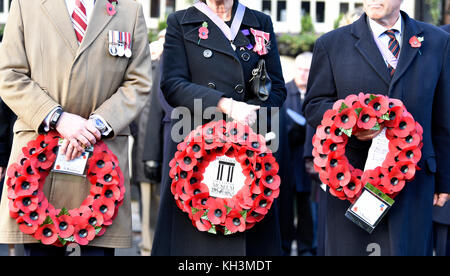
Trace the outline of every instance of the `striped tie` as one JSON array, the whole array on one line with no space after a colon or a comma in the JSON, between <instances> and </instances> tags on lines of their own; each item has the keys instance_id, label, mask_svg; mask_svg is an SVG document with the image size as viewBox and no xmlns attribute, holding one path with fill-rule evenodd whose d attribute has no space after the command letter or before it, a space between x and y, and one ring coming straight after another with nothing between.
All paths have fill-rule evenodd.
<instances>
[{"instance_id":1,"label":"striped tie","mask_svg":"<svg viewBox=\"0 0 450 276\"><path fill-rule=\"evenodd\" d=\"M85 35L87 27L87 18L85 6L83 4L81 0L75 0L76 4L76 6L72 14L72 21L75 31L76 36L79 44L81 44L82 41Z\"/></svg>"},{"instance_id":2,"label":"striped tie","mask_svg":"<svg viewBox=\"0 0 450 276\"><path fill-rule=\"evenodd\" d=\"M388 37L390 38L388 46L389 49L395 57L397 59L398 59L400 50L400 46L395 36L396 30L391 30L393 29L389 30L388 30L385 32ZM395 72L395 69L390 65L388 65L389 71L390 71L390 75L393 76Z\"/></svg>"}]
</instances>

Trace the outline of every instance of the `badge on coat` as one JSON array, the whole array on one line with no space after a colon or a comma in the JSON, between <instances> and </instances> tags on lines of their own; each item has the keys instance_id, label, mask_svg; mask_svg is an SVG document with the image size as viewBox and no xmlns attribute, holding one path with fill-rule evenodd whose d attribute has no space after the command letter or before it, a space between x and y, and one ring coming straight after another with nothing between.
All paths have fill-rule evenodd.
<instances>
[{"instance_id":1,"label":"badge on coat","mask_svg":"<svg viewBox=\"0 0 450 276\"><path fill-rule=\"evenodd\" d=\"M127 32L123 32L111 30L109 32L109 53L113 56L117 56L130 58L132 56L131 45L131 33Z\"/></svg>"}]
</instances>

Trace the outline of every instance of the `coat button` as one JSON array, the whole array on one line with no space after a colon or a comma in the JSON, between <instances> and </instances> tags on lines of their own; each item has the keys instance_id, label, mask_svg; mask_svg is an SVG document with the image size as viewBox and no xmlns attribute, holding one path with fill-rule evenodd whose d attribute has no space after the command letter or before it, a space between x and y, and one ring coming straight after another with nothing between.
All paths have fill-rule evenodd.
<instances>
[{"instance_id":1,"label":"coat button","mask_svg":"<svg viewBox=\"0 0 450 276\"><path fill-rule=\"evenodd\" d=\"M206 58L211 58L213 54L213 52L211 50L207 49L205 51L204 49L203 56Z\"/></svg>"},{"instance_id":2,"label":"coat button","mask_svg":"<svg viewBox=\"0 0 450 276\"><path fill-rule=\"evenodd\" d=\"M236 84L235 91L240 94L244 92L244 86L240 84L238 84L237 86Z\"/></svg>"},{"instance_id":3,"label":"coat button","mask_svg":"<svg viewBox=\"0 0 450 276\"><path fill-rule=\"evenodd\" d=\"M209 82L208 85L208 87L212 89L216 89L216 87L215 83L211 82Z\"/></svg>"},{"instance_id":4,"label":"coat button","mask_svg":"<svg viewBox=\"0 0 450 276\"><path fill-rule=\"evenodd\" d=\"M245 52L241 55L241 59L246 62L250 60L250 54L246 52Z\"/></svg>"}]
</instances>

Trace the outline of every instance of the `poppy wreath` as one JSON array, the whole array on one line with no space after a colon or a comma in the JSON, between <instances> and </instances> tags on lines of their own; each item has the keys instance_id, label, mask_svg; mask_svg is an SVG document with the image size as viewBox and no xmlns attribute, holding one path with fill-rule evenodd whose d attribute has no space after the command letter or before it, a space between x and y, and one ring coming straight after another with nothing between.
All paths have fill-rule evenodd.
<instances>
[{"instance_id":1,"label":"poppy wreath","mask_svg":"<svg viewBox=\"0 0 450 276\"><path fill-rule=\"evenodd\" d=\"M29 142L23 147L17 163L10 165L7 172L7 181L10 216L15 219L21 232L31 235L45 245L63 246L72 243L77 243L81 245L86 245L96 237L104 234L107 226L111 225L118 213L118 209L123 203L125 191L123 175L117 158L108 148L106 144L101 141L95 145L92 155L88 161L87 177L91 185L90 192L79 208L69 210L65 208L57 209L49 203L43 192L45 180L54 164L59 149L58 141L61 137L55 132L50 132L44 135L39 135L36 139Z\"/></svg>"},{"instance_id":2,"label":"poppy wreath","mask_svg":"<svg viewBox=\"0 0 450 276\"><path fill-rule=\"evenodd\" d=\"M280 177L278 176L279 166L271 152L266 146L265 139L261 135L254 133L250 127L236 122L226 122L222 120L208 123L193 130L177 147L178 151L170 162L171 191L179 208L184 212L188 214L193 224L199 231L227 235L245 231L252 228L257 222L261 221L268 212L274 201L279 195ZM221 198L211 196L208 186L204 183L204 173L209 164L221 156L235 158L242 168L242 172L245 177L245 183L239 191L231 198Z\"/></svg>"},{"instance_id":3,"label":"poppy wreath","mask_svg":"<svg viewBox=\"0 0 450 276\"><path fill-rule=\"evenodd\" d=\"M329 186L330 193L342 200L348 200L353 203L361 194L365 184L369 183L393 199L404 188L405 182L413 180L416 170L420 169L417 164L421 158L422 139L423 131L421 126L406 109L401 101L381 95L359 93L359 95L350 95L343 100L338 100L331 109L326 111L321 122L317 129L312 141L313 145L314 168L319 174L321 181ZM383 125L386 129L386 137L389 141L389 151L382 165L372 170L363 171L352 167L345 155L345 150L348 139L351 135L364 130L380 130Z\"/></svg>"}]
</instances>

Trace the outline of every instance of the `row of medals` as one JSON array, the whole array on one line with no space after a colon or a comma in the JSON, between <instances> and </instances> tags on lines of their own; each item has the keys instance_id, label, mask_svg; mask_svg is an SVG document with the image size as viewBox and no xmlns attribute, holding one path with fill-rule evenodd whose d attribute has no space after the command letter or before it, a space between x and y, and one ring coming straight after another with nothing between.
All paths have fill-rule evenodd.
<instances>
[{"instance_id":1,"label":"row of medals","mask_svg":"<svg viewBox=\"0 0 450 276\"><path fill-rule=\"evenodd\" d=\"M129 47L125 47L125 43L120 43L120 42L118 43L110 43L109 47L109 51L112 56L118 56L122 57L124 56L128 58L129 58L132 56L132 52L130 48Z\"/></svg>"}]
</instances>

